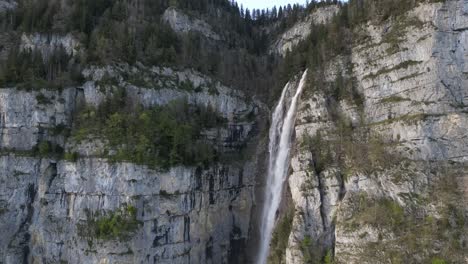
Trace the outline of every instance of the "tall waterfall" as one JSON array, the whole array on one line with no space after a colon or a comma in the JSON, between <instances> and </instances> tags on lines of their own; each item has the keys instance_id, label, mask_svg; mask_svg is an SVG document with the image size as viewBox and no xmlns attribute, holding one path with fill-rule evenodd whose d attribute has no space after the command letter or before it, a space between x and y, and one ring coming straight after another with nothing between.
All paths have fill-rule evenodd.
<instances>
[{"instance_id":1,"label":"tall waterfall","mask_svg":"<svg viewBox=\"0 0 468 264\"><path fill-rule=\"evenodd\" d=\"M264 207L262 213L260 232L260 245L257 260L257 264L265 264L267 260L269 252L269 247L276 218L276 213L280 205L283 186L286 180L289 166L289 162L291 143L291 135L294 128L297 104L298 99L301 94L305 84L307 73L307 69L303 74L296 92L289 105L285 103L287 91L293 86L287 83L283 91L280 100L272 116L272 121L269 133L269 159L268 176L265 191ZM285 109L287 111L285 116Z\"/></svg>"}]
</instances>

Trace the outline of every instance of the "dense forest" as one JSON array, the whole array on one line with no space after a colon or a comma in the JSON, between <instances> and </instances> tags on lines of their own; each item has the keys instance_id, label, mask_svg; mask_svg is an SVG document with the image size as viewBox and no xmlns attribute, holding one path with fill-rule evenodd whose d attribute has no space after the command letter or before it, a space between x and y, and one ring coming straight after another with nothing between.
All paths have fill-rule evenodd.
<instances>
[{"instance_id":1,"label":"dense forest","mask_svg":"<svg viewBox=\"0 0 468 264\"><path fill-rule=\"evenodd\" d=\"M165 168L182 164L189 166L196 165L205 166L217 160L219 156L212 142L201 140L200 135L203 130L222 126L227 123L225 119L221 117L210 107L189 104L186 100L177 100L170 102L167 106L144 109L139 106L134 106L127 101L124 89L119 89L113 96L101 104L97 109L89 107L80 112L76 122L76 128L71 136L79 142L91 135L102 135L109 143L110 149L115 150L116 154L101 153L114 161L131 161L137 164L145 164L152 167ZM65 158L73 160L79 156L75 153L67 153Z\"/></svg>"},{"instance_id":2,"label":"dense forest","mask_svg":"<svg viewBox=\"0 0 468 264\"><path fill-rule=\"evenodd\" d=\"M52 56L46 56L38 51L20 51L16 44L0 67L0 86L12 86L16 84L26 88L48 88L61 87L81 82L79 71L91 64L106 65L114 63L126 63L133 64L137 61L147 65L156 65L183 68L192 68L215 77L226 83L245 90L252 87L265 87L273 85L267 76L272 76L277 60L266 52L269 39L260 27L284 18L296 17L301 9L297 6L287 8L273 16L271 12L242 10L236 3L222 0L218 1L131 1L89 0L71 1L26 0L18 2L18 9L3 14L0 24L3 31L12 33L13 42L19 43L20 33L66 34L71 31L84 45L86 51L71 58L61 49L57 49ZM196 34L188 34L184 36L177 36L170 27L162 22L161 16L169 6L174 6L194 16L201 17L211 24L218 33L222 34L223 43L213 43Z\"/></svg>"},{"instance_id":3,"label":"dense forest","mask_svg":"<svg viewBox=\"0 0 468 264\"><path fill-rule=\"evenodd\" d=\"M354 28L362 22L368 20L381 21L405 11L417 4L421 0L390 0L386 1L354 0L344 3L336 0L312 1L305 6L294 5L262 10L253 10L245 9L234 1L222 0L136 0L132 1L116 0L81 0L77 1L43 0L21 0L15 10L3 13L0 18L0 28L5 32L11 32L8 36L15 44L0 64L0 86L16 86L28 89L47 88L58 88L81 83L81 71L90 65L108 65L114 63L122 63L167 66L178 68L192 68L216 78L224 83L245 91L252 95L260 96L271 102L276 98L278 91L290 77L306 67L320 70L320 64L332 56L350 53L348 44L355 38L353 34ZM269 52L269 44L282 32L304 17L317 7L330 4L343 6L331 25L313 27L311 36L283 59ZM78 56L70 56L62 49L58 47L49 57L36 50L23 51L18 48L21 34L35 32L50 34L65 34L72 32L85 47ZM209 23L222 38L221 43L214 43L197 34L176 35L160 18L168 7L175 7L194 17L198 17ZM317 81L323 80L317 72L313 78Z\"/></svg>"}]
</instances>

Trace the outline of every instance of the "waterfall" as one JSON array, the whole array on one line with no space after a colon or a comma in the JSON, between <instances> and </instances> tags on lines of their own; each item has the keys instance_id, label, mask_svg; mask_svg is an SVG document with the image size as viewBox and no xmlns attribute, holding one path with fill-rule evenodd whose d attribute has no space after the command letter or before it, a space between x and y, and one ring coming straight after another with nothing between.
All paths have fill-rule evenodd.
<instances>
[{"instance_id":1,"label":"waterfall","mask_svg":"<svg viewBox=\"0 0 468 264\"><path fill-rule=\"evenodd\" d=\"M307 69L303 74L296 92L289 105L285 102L287 92L291 87L290 83L286 84L280 99L272 117L272 121L269 133L269 160L268 173L265 191L265 197L260 228L260 242L259 251L257 257L257 264L265 264L267 260L269 251L269 247L276 218L276 213L280 205L283 186L286 180L289 166L289 160L291 145L291 135L294 128L297 104L298 99L301 94L305 84L307 73ZM286 107L287 109L286 116L285 113Z\"/></svg>"}]
</instances>

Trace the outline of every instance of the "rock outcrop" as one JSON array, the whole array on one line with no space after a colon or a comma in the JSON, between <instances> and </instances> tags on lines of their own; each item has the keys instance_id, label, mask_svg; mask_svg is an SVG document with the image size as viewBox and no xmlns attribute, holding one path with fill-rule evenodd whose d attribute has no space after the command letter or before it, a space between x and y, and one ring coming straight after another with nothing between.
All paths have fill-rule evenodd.
<instances>
[{"instance_id":1,"label":"rock outcrop","mask_svg":"<svg viewBox=\"0 0 468 264\"><path fill-rule=\"evenodd\" d=\"M167 9L164 14L162 20L169 24L172 29L177 33L181 33L185 34L191 32L198 33L211 40L218 41L222 40L221 36L215 32L214 32L212 28L209 24L202 20L190 17L186 14L176 8L172 7Z\"/></svg>"},{"instance_id":2,"label":"rock outcrop","mask_svg":"<svg viewBox=\"0 0 468 264\"><path fill-rule=\"evenodd\" d=\"M467 105L466 49L465 30L468 26L467 22L466 3L462 1L447 1L443 3L424 3L397 19L378 24L369 23L358 29L367 40L354 42L350 59L338 57L328 63L325 72L326 82L333 83L341 73L354 80L363 96L364 103L360 108L343 100L338 106L340 113L355 127L364 124L366 133L380 137L383 141L379 144L388 151L397 154L399 162L393 164L390 157L371 172L353 170L357 165L345 166L348 170L335 163L328 164L323 168L319 168L324 157L315 156L303 141L308 137L316 140L319 133L324 146L342 138L339 126L332 118L328 97L319 88L303 97L296 126L296 153L292 158L292 171L289 181L295 212L286 255L286 263L303 263L309 261L319 260L328 252L335 256L335 263L384 263L389 260L416 263L424 263L438 258L460 264L468 261L466 247L468 226L466 220L468 210L465 204L456 203L466 195L466 163L468 155L468 145L465 131L468 124ZM363 152L361 157L343 162L357 162L365 156ZM352 70L347 73L345 65L352 65ZM357 144L362 138L350 144Z\"/></svg>"},{"instance_id":3,"label":"rock outcrop","mask_svg":"<svg viewBox=\"0 0 468 264\"><path fill-rule=\"evenodd\" d=\"M20 50L25 51L31 51L31 52L36 50L41 52L44 57L47 58L56 50L62 47L66 53L71 56L77 55L80 49L80 42L71 34L64 35L52 34L44 34L36 33L34 34L23 34L21 37L21 41Z\"/></svg>"},{"instance_id":4,"label":"rock outcrop","mask_svg":"<svg viewBox=\"0 0 468 264\"><path fill-rule=\"evenodd\" d=\"M84 158L74 162L59 161L6 155L1 158L2 170L1 178L2 184L2 254L4 263L18 263L23 259L28 259L33 262L104 263L216 263L225 262L240 252L248 234L248 225L253 188L253 162L239 167L222 165L207 169L178 167L166 172L157 172L146 167L125 163L112 164L105 160L89 158ZM113 212L126 205L134 205L137 209L137 218L141 225L136 233L126 240L100 240L85 232L92 229L89 217L96 217L101 212Z\"/></svg>"},{"instance_id":5,"label":"rock outcrop","mask_svg":"<svg viewBox=\"0 0 468 264\"><path fill-rule=\"evenodd\" d=\"M220 150L234 153L255 137L256 115L264 111L251 100L247 100L243 94L214 82L209 78L193 71L178 72L168 68L139 69L121 65L107 68L91 68L85 71L85 76L88 80L83 87L70 87L61 91L43 90L34 92L8 88L0 89L1 143L2 154L0 158L0 231L3 235L0 244L0 262L5 263L43 263L224 263L242 261L244 248L249 235L250 214L253 203L257 164L255 157L237 161L219 162L208 167L202 166L188 167L184 166L172 167L168 171L125 162L113 162L101 157L99 151L104 143L96 141L78 145L57 130L73 129L73 119L78 108L83 105L98 105L111 93L114 86L123 87L129 95L129 99L147 107L166 104L179 98L188 98L189 103L210 105L220 114L229 120L225 128L207 130L205 135L225 147ZM115 214L126 208L135 208L135 217L138 227L125 237L102 237L95 233L97 223L103 216ZM66 153L77 152L80 157L74 161L32 155L43 140L62 147ZM123 72L149 78L147 83L158 84L159 79L161 87L147 87L144 82L130 84L128 79L121 77ZM244 118L252 113L254 118ZM109 78L114 78L115 82L109 82Z\"/></svg>"},{"instance_id":6,"label":"rock outcrop","mask_svg":"<svg viewBox=\"0 0 468 264\"><path fill-rule=\"evenodd\" d=\"M0 13L16 8L17 4L17 2L13 0L3 0L1 1L0 2Z\"/></svg>"},{"instance_id":7,"label":"rock outcrop","mask_svg":"<svg viewBox=\"0 0 468 264\"><path fill-rule=\"evenodd\" d=\"M0 263L249 263L256 250L247 244L255 239L256 214L262 201L259 194L265 173L267 107L256 99L192 69L146 66L136 62L84 67L82 84L57 88L25 90L6 81L0 91ZM351 26L353 38L346 51L321 62L320 69L309 69L309 73L321 71L321 84L308 83L298 107L289 178L284 189L285 198L278 213L282 237L274 236L282 263L366 263L468 263L468 223L468 140L466 131L468 127L468 5L467 0L425 1L403 14ZM81 140L69 135L77 129L77 115L84 109L97 109L121 90L134 109L149 109L183 99L191 106L203 106L212 110L223 120L221 125L202 129L198 136L224 156L212 163L189 166L173 165L165 169L113 158L109 140L103 137L88 136ZM5 59L15 43L20 51L40 49L45 59L53 51L61 47L76 60L86 46L72 34L19 33L13 30L0 33L0 61ZM313 27L327 25L340 10L340 5L323 5L276 39L269 48L271 58L284 55L310 36ZM205 38L209 50L228 39L216 26L171 6L161 17L178 35L195 33ZM0 1L0 14L17 6L16 1ZM336 95L339 84L352 89L352 93ZM54 148L61 155L47 155L48 148Z\"/></svg>"},{"instance_id":8,"label":"rock outcrop","mask_svg":"<svg viewBox=\"0 0 468 264\"><path fill-rule=\"evenodd\" d=\"M295 46L305 39L310 35L312 26L326 23L338 12L339 8L336 6L325 6L327 7L316 8L312 13L307 16L300 22L296 24L281 35L273 44L270 48L270 52L278 53L283 56L288 52L286 51L291 51Z\"/></svg>"}]
</instances>

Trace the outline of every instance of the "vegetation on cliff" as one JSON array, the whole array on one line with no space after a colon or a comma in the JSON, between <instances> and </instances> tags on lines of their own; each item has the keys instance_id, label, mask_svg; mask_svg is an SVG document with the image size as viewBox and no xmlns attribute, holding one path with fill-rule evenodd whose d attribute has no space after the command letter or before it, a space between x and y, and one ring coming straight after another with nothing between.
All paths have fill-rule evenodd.
<instances>
[{"instance_id":1,"label":"vegetation on cliff","mask_svg":"<svg viewBox=\"0 0 468 264\"><path fill-rule=\"evenodd\" d=\"M137 220L137 209L133 206L125 206L114 211L111 211L106 214L92 216L88 213L88 218L85 224L78 225L82 236L87 237L91 242L92 239L109 240L126 240L130 238L133 233L137 231L140 226L141 222Z\"/></svg>"},{"instance_id":2,"label":"vegetation on cliff","mask_svg":"<svg viewBox=\"0 0 468 264\"><path fill-rule=\"evenodd\" d=\"M207 165L217 159L216 150L212 142L208 141L201 136L203 130L222 126L226 124L226 120L218 115L210 106L199 106L191 105L185 100L176 100L164 106L146 109L142 107L129 104L123 90L117 90L113 96L100 105L97 109L90 107L86 107L78 114L76 127L71 134L76 140L80 141L93 136L101 137L108 142L109 148L106 155L112 160L119 161L130 161L140 164L145 164L162 168L178 165Z\"/></svg>"},{"instance_id":3,"label":"vegetation on cliff","mask_svg":"<svg viewBox=\"0 0 468 264\"><path fill-rule=\"evenodd\" d=\"M281 18L292 22L291 18L299 16L300 10L299 6L289 7L273 18L270 13L261 12L252 14L227 0L209 1L168 1L164 0L152 1L143 1L138 5L131 5L123 1L97 0L84 0L69 2L39 0L41 1L21 0L15 10L0 15L0 24L4 31L13 33L13 47L9 52L8 59L0 61L0 86L22 86L33 89L64 87L80 83L80 71L91 64L104 65L121 62L132 64L138 62L148 65L168 66L182 68L192 68L252 94L266 93L268 87L274 86L275 66L278 60L272 55L267 53L268 38L266 32L260 28ZM197 33L177 34L162 19L165 10L172 6L192 16L203 18L222 36L222 41L214 42ZM81 44L78 54L67 55L60 46L47 55L38 50L22 50L18 49L22 34L29 36L37 32L47 36L61 36L71 33Z\"/></svg>"}]
</instances>

